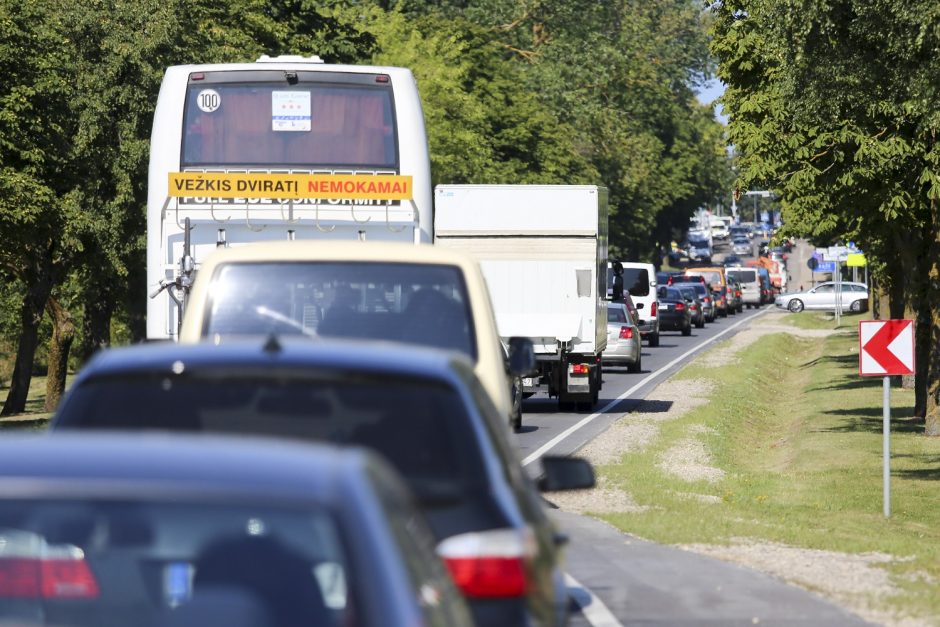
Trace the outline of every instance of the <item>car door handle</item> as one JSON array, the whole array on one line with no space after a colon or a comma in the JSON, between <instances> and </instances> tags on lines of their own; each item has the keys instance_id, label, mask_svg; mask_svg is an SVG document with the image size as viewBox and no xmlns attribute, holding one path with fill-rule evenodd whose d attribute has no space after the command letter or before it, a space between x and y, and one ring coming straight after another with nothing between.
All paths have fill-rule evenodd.
<instances>
[{"instance_id":1,"label":"car door handle","mask_svg":"<svg viewBox=\"0 0 940 627\"><path fill-rule=\"evenodd\" d=\"M568 534L561 532L555 532L552 537L553 543L557 546L562 546L567 545L570 541L570 537Z\"/></svg>"}]
</instances>

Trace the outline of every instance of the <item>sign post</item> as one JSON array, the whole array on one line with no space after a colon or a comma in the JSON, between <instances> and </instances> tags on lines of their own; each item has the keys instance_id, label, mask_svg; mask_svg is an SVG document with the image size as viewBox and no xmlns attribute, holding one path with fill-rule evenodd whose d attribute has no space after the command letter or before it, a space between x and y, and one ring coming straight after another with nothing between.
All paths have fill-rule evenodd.
<instances>
[{"instance_id":1,"label":"sign post","mask_svg":"<svg viewBox=\"0 0 940 627\"><path fill-rule=\"evenodd\" d=\"M913 320L870 320L859 322L859 375L864 376L883 376L883 511L885 518L890 517L890 376L910 374L914 374L914 329Z\"/></svg>"}]
</instances>

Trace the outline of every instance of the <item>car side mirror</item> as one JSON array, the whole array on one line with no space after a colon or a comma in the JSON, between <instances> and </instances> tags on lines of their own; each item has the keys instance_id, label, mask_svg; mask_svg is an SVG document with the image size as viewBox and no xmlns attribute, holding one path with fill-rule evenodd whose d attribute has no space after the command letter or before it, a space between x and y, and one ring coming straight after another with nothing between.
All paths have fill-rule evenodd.
<instances>
[{"instance_id":1,"label":"car side mirror","mask_svg":"<svg viewBox=\"0 0 940 627\"><path fill-rule=\"evenodd\" d=\"M575 490L588 489L594 487L596 483L593 467L589 462L581 458L556 456L545 456L541 458L543 473L538 482L539 491L546 492Z\"/></svg>"},{"instance_id":2,"label":"car side mirror","mask_svg":"<svg viewBox=\"0 0 940 627\"><path fill-rule=\"evenodd\" d=\"M535 357L534 346L530 338L524 337L511 337L509 340L509 370L511 375L516 376L527 376L536 372L536 361Z\"/></svg>"}]
</instances>

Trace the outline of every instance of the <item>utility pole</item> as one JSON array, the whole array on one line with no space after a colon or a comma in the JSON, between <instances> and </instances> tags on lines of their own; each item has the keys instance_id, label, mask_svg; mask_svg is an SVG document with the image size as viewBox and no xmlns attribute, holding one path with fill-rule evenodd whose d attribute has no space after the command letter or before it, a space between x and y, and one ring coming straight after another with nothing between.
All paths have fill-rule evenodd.
<instances>
[{"instance_id":1,"label":"utility pole","mask_svg":"<svg viewBox=\"0 0 940 627\"><path fill-rule=\"evenodd\" d=\"M757 197L769 198L772 197L772 192L764 190L750 190L744 193L745 196L754 196L754 221L755 225L760 223L758 213L758 202Z\"/></svg>"}]
</instances>

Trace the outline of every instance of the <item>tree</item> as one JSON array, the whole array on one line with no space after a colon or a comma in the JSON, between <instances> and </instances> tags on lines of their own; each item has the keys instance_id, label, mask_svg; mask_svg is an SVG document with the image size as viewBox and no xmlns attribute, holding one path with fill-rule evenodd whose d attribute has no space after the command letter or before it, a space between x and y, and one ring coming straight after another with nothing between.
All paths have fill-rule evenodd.
<instances>
[{"instance_id":1,"label":"tree","mask_svg":"<svg viewBox=\"0 0 940 627\"><path fill-rule=\"evenodd\" d=\"M936 51L940 42L940 6L928 1L792 0L746 0L714 3L715 25L713 51L720 60L719 73L729 86L723 101L731 116L730 138L741 153L741 187L762 181L773 187L783 199L785 217L792 232L823 240L850 237L859 241L875 261L876 278L904 295L906 314L916 318L918 413L926 414L927 434L940 434L940 264L938 200L940 196L940 152L936 144L940 115L935 106L940 74Z\"/></svg>"}]
</instances>

